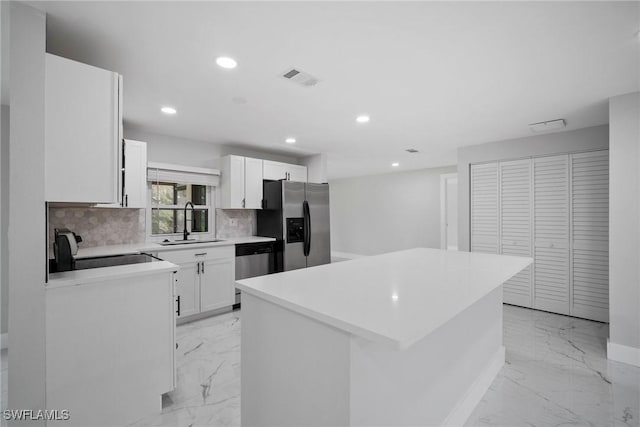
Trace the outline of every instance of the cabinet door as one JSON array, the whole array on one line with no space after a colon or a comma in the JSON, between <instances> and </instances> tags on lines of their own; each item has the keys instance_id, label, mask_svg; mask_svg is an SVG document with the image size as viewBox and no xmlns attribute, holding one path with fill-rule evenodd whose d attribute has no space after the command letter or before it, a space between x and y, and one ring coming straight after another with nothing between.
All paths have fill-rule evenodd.
<instances>
[{"instance_id":1,"label":"cabinet door","mask_svg":"<svg viewBox=\"0 0 640 427\"><path fill-rule=\"evenodd\" d=\"M105 203L119 203L119 161L121 144L118 120L119 116L119 79L115 73L46 53L45 100L45 195L46 201L58 202Z\"/></svg>"},{"instance_id":2,"label":"cabinet door","mask_svg":"<svg viewBox=\"0 0 640 427\"><path fill-rule=\"evenodd\" d=\"M534 308L565 314L570 314L569 275L569 200L568 155L561 155L534 159Z\"/></svg>"},{"instance_id":3,"label":"cabinet door","mask_svg":"<svg viewBox=\"0 0 640 427\"><path fill-rule=\"evenodd\" d=\"M307 182L307 169L305 166L295 165L288 165L288 170L289 174L288 178L290 181L303 182Z\"/></svg>"},{"instance_id":4,"label":"cabinet door","mask_svg":"<svg viewBox=\"0 0 640 427\"><path fill-rule=\"evenodd\" d=\"M607 322L609 318L609 259L608 252L609 220L609 165L608 150L595 152L574 154L571 161L572 227L572 315Z\"/></svg>"},{"instance_id":5,"label":"cabinet door","mask_svg":"<svg viewBox=\"0 0 640 427\"><path fill-rule=\"evenodd\" d=\"M498 254L499 250L498 234L499 230L498 187L498 163L471 165L471 251Z\"/></svg>"},{"instance_id":6,"label":"cabinet door","mask_svg":"<svg viewBox=\"0 0 640 427\"><path fill-rule=\"evenodd\" d=\"M202 312L230 306L234 304L235 300L234 278L235 274L235 258L225 258L221 259L206 260L201 262L203 272L200 277L201 297L200 304L200 308Z\"/></svg>"},{"instance_id":7,"label":"cabinet door","mask_svg":"<svg viewBox=\"0 0 640 427\"><path fill-rule=\"evenodd\" d=\"M287 165L284 163L272 161L264 160L263 163L263 179L268 180L282 180L287 179Z\"/></svg>"},{"instance_id":8,"label":"cabinet door","mask_svg":"<svg viewBox=\"0 0 640 427\"><path fill-rule=\"evenodd\" d=\"M238 209L244 207L243 204L245 197L244 191L245 187L245 161L244 157L231 155L229 159L228 171L229 175L227 178L229 191L229 204L226 208Z\"/></svg>"},{"instance_id":9,"label":"cabinet door","mask_svg":"<svg viewBox=\"0 0 640 427\"><path fill-rule=\"evenodd\" d=\"M146 208L146 195L147 181L146 177L147 161L147 145L143 142L130 140L126 140L124 144L124 179L123 206L131 208Z\"/></svg>"},{"instance_id":10,"label":"cabinet door","mask_svg":"<svg viewBox=\"0 0 640 427\"><path fill-rule=\"evenodd\" d=\"M531 221L531 160L527 159L500 163L500 204L501 254L531 257L531 236L532 232ZM523 270L504 283L503 288L505 303L531 307L532 299L531 265Z\"/></svg>"},{"instance_id":11,"label":"cabinet door","mask_svg":"<svg viewBox=\"0 0 640 427\"><path fill-rule=\"evenodd\" d=\"M180 313L178 317L183 317L199 313L200 299L200 292L199 285L200 279L199 268L199 264L195 262L191 262L189 263L177 264L181 267L176 276L176 294L180 302Z\"/></svg>"},{"instance_id":12,"label":"cabinet door","mask_svg":"<svg viewBox=\"0 0 640 427\"><path fill-rule=\"evenodd\" d=\"M199 281L200 283L199 265L196 261L193 250L179 250L175 251L168 251L160 253L160 257L165 260L181 266L176 274L175 279L175 293L180 299L180 317L188 316L199 312L200 298Z\"/></svg>"},{"instance_id":13,"label":"cabinet door","mask_svg":"<svg viewBox=\"0 0 640 427\"><path fill-rule=\"evenodd\" d=\"M245 158L245 162L244 169L245 173L244 180L245 185L244 196L244 207L248 209L262 209L263 187L263 162L261 159Z\"/></svg>"}]
</instances>

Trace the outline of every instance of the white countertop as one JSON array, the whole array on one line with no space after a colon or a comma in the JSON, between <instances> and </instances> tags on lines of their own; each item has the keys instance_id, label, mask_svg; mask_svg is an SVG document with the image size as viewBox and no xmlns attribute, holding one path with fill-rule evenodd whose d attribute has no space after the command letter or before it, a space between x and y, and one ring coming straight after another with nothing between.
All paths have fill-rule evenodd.
<instances>
[{"instance_id":1,"label":"white countertop","mask_svg":"<svg viewBox=\"0 0 640 427\"><path fill-rule=\"evenodd\" d=\"M81 285L127 277L128 278L140 275L147 275L180 270L178 266L167 261L141 263L118 266L107 267L51 273L45 289L53 289L63 287Z\"/></svg>"},{"instance_id":2,"label":"white countertop","mask_svg":"<svg viewBox=\"0 0 640 427\"><path fill-rule=\"evenodd\" d=\"M208 247L225 246L248 243L253 243L275 241L275 238L256 236L244 236L244 237L225 238L218 242L212 242L192 244L170 245L164 246L157 243L143 243L120 245L111 245L86 248L79 248L76 259L126 254L133 254L143 252L160 252L165 251L204 247Z\"/></svg>"},{"instance_id":3,"label":"white countertop","mask_svg":"<svg viewBox=\"0 0 640 427\"><path fill-rule=\"evenodd\" d=\"M420 248L361 258L346 262L342 262L237 281L237 287L245 292L366 339L389 343L400 349L409 347L497 288L505 281L533 262L531 258Z\"/></svg>"}]
</instances>

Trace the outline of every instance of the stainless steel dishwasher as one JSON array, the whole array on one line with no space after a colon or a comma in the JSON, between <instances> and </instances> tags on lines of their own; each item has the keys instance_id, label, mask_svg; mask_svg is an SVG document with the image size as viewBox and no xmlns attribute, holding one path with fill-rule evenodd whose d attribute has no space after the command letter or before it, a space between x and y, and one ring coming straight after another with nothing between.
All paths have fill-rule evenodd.
<instances>
[{"instance_id":1,"label":"stainless steel dishwasher","mask_svg":"<svg viewBox=\"0 0 640 427\"><path fill-rule=\"evenodd\" d=\"M270 274L281 271L278 267L278 262L277 249L279 245L277 241L269 241L265 242L238 244L236 246L235 275L235 279L238 280ZM240 290L236 288L235 293L235 303L234 308L238 307L241 299Z\"/></svg>"}]
</instances>

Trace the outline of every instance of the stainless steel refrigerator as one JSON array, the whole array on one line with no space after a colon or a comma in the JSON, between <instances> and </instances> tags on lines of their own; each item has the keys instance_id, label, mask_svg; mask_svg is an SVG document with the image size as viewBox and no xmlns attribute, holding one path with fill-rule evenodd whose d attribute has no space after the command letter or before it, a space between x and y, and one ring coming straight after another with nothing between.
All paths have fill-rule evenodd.
<instances>
[{"instance_id":1,"label":"stainless steel refrigerator","mask_svg":"<svg viewBox=\"0 0 640 427\"><path fill-rule=\"evenodd\" d=\"M284 249L280 261L280 270L285 271L330 263L331 259L330 250L329 184L316 184L286 181L263 181L263 204L262 209L257 211L257 234L261 236L274 237L282 241Z\"/></svg>"}]
</instances>

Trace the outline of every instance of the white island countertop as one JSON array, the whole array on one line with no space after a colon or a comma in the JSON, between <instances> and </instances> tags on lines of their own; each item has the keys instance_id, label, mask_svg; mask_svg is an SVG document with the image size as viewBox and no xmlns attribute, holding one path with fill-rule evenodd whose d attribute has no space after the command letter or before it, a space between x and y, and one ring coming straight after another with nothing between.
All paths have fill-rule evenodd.
<instances>
[{"instance_id":1,"label":"white island countertop","mask_svg":"<svg viewBox=\"0 0 640 427\"><path fill-rule=\"evenodd\" d=\"M392 253L247 279L235 282L242 291L350 333L371 340L389 343L399 349L407 348L435 330L488 294L514 275L532 263L532 258L419 248Z\"/></svg>"}]
</instances>

